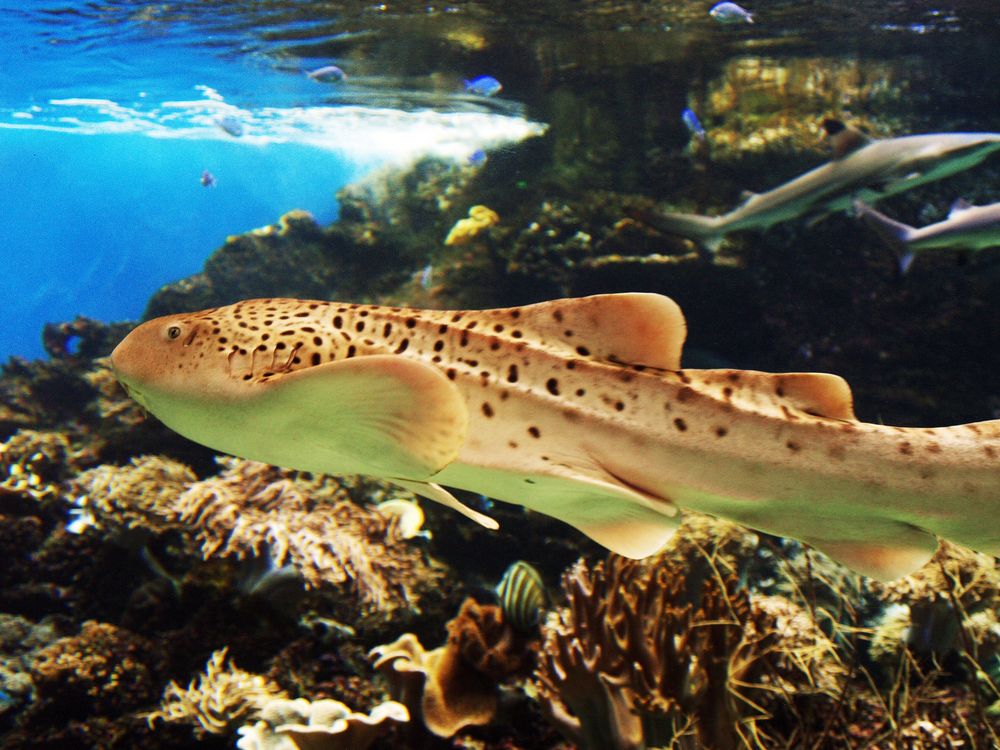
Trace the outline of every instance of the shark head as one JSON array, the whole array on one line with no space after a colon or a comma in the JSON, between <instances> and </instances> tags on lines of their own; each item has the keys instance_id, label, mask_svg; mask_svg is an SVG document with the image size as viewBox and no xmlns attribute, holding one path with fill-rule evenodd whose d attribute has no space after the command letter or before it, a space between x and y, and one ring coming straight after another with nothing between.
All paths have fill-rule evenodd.
<instances>
[{"instance_id":1,"label":"shark head","mask_svg":"<svg viewBox=\"0 0 1000 750\"><path fill-rule=\"evenodd\" d=\"M979 164L1000 148L1000 134L984 132L968 133L949 133L912 136L893 140L904 145L897 170L898 174L906 175L904 182L908 187L938 180L966 170Z\"/></svg>"},{"instance_id":2,"label":"shark head","mask_svg":"<svg viewBox=\"0 0 1000 750\"><path fill-rule=\"evenodd\" d=\"M142 324L133 330L113 351L111 357L112 367L117 377L130 395L148 410L153 410L151 403L163 397L182 394L190 387L191 379L211 369L213 360L225 356L209 343L209 325L202 319L202 314L177 314L159 318Z\"/></svg>"}]
</instances>

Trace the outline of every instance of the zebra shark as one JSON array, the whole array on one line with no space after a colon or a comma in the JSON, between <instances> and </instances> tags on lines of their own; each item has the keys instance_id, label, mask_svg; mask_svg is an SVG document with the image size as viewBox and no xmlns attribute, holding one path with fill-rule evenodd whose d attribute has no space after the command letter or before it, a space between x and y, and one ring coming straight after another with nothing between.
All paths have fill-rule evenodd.
<instances>
[{"instance_id":1,"label":"zebra shark","mask_svg":"<svg viewBox=\"0 0 1000 750\"><path fill-rule=\"evenodd\" d=\"M744 202L727 213L717 216L644 210L637 218L661 231L690 238L709 251L715 253L727 235L738 230L764 231L777 224L807 215L820 216L849 209L855 199L868 204L927 183L939 180L977 165L1000 148L1000 133L981 132L924 134L882 139L872 139L838 121L828 120L823 123L833 144L833 159L779 186L760 194L750 193Z\"/></svg>"},{"instance_id":2,"label":"zebra shark","mask_svg":"<svg viewBox=\"0 0 1000 750\"><path fill-rule=\"evenodd\" d=\"M322 473L360 473L387 479L496 529L495 521L461 503L446 487L462 488L559 518L611 550L636 559L654 553L670 538L684 509L717 515L756 529L809 543L861 573L888 579L910 572L931 558L938 535L990 554L1000 548L1000 421L921 429L862 423L854 417L850 388L839 376L820 373L770 373L731 369L683 370L680 359L687 326L676 303L657 294L628 293L559 300L506 309L441 311L293 299L261 299L143 322L111 354L113 370L131 396L172 430L216 450L282 466Z\"/></svg>"}]
</instances>

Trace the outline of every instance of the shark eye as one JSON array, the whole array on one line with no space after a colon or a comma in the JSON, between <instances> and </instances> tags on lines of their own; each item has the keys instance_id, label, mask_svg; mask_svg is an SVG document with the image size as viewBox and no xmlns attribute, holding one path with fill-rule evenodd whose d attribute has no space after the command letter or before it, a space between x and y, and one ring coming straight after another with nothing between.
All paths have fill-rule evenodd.
<instances>
[{"instance_id":1,"label":"shark eye","mask_svg":"<svg viewBox=\"0 0 1000 750\"><path fill-rule=\"evenodd\" d=\"M171 326L167 329L167 337L172 340L178 338L181 334L181 328L175 325Z\"/></svg>"}]
</instances>

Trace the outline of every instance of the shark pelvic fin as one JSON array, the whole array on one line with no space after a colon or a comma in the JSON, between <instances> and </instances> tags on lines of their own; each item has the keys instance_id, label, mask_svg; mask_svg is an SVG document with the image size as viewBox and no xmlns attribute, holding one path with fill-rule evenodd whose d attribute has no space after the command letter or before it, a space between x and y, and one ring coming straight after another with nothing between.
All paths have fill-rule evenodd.
<instances>
[{"instance_id":1,"label":"shark pelvic fin","mask_svg":"<svg viewBox=\"0 0 1000 750\"><path fill-rule=\"evenodd\" d=\"M932 558L937 549L936 539L931 535L913 528L909 535L904 532L899 545L883 545L861 542L841 542L835 543L824 541L808 542L813 546L849 568L869 577L886 582L900 578L921 568Z\"/></svg>"},{"instance_id":2,"label":"shark pelvic fin","mask_svg":"<svg viewBox=\"0 0 1000 750\"><path fill-rule=\"evenodd\" d=\"M428 478L455 459L466 438L468 415L464 400L456 386L433 366L391 355L375 355L325 363L276 377L260 384L246 399L245 411L252 412L256 419L243 430L241 453L264 461L332 473L363 473L383 477ZM275 433L291 436L280 446L280 455L253 450L254 431L271 431L260 439L263 444L273 443Z\"/></svg>"},{"instance_id":3,"label":"shark pelvic fin","mask_svg":"<svg viewBox=\"0 0 1000 750\"><path fill-rule=\"evenodd\" d=\"M680 369L681 352L686 334L686 322L678 305L666 296L644 293L622 293L556 300L520 308L519 327L525 336L536 336L543 345L562 348L572 357L585 357L618 364L632 364L671 370ZM509 319L509 313L500 310L500 317Z\"/></svg>"},{"instance_id":4,"label":"shark pelvic fin","mask_svg":"<svg viewBox=\"0 0 1000 750\"><path fill-rule=\"evenodd\" d=\"M393 483L413 493L434 501L455 510L486 528L493 530L500 528L498 522L492 518L476 511L462 503L447 490L439 485L434 483L397 479L390 479Z\"/></svg>"}]
</instances>

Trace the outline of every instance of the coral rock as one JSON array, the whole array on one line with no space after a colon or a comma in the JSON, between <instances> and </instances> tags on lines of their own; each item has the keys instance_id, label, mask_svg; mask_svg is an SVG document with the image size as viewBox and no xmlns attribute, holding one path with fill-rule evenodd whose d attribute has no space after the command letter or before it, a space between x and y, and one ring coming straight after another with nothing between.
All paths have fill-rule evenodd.
<instances>
[{"instance_id":1,"label":"coral rock","mask_svg":"<svg viewBox=\"0 0 1000 750\"><path fill-rule=\"evenodd\" d=\"M403 723L409 720L408 710L398 702L390 701L379 704L368 714L354 712L342 702L328 699L311 702L304 699L290 700L276 699L264 706L260 712L261 720L250 726L241 727L238 731L241 737L236 746L242 750L366 750L391 723Z\"/></svg>"}]
</instances>

